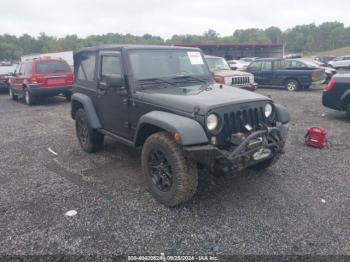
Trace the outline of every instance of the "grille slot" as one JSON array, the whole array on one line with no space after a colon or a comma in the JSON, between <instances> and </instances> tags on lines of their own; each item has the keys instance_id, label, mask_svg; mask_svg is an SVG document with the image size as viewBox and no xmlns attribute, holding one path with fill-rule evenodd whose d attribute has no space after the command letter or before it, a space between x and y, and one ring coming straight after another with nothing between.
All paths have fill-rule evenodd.
<instances>
[{"instance_id":1,"label":"grille slot","mask_svg":"<svg viewBox=\"0 0 350 262\"><path fill-rule=\"evenodd\" d=\"M239 110L235 112L224 113L223 118L224 122L224 126L223 131L225 132L224 136L231 136L232 133L242 132L246 132L245 125L248 124L252 126L253 130L257 130L259 128L259 124L266 121L265 120L263 113L263 109L264 108L261 107L257 108L251 108L247 109Z\"/></svg>"},{"instance_id":2,"label":"grille slot","mask_svg":"<svg viewBox=\"0 0 350 262\"><path fill-rule=\"evenodd\" d=\"M232 85L242 85L249 84L250 82L249 76L235 76L233 77L232 78Z\"/></svg>"}]
</instances>

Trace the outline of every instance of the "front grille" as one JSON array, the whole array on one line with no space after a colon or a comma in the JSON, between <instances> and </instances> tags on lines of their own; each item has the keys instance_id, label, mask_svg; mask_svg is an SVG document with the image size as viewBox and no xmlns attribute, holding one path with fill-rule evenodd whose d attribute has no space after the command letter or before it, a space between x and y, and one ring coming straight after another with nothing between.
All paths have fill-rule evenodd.
<instances>
[{"instance_id":1,"label":"front grille","mask_svg":"<svg viewBox=\"0 0 350 262\"><path fill-rule=\"evenodd\" d=\"M249 76L236 76L232 77L232 85L243 85L248 84L250 83L250 79Z\"/></svg>"},{"instance_id":2,"label":"front grille","mask_svg":"<svg viewBox=\"0 0 350 262\"><path fill-rule=\"evenodd\" d=\"M244 126L248 123L253 129L254 130L258 130L259 128L259 124L264 122L266 121L264 115L263 107L257 107L255 108L251 108L247 109L239 110L235 112L224 113L223 116L223 128L224 136L227 137L234 133L241 132L245 133L247 131Z\"/></svg>"}]
</instances>

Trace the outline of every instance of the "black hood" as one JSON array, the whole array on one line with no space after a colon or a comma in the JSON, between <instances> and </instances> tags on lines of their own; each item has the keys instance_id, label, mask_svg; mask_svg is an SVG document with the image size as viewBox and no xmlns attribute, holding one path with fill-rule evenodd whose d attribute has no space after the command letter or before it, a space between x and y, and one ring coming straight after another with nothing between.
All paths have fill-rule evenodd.
<instances>
[{"instance_id":1,"label":"black hood","mask_svg":"<svg viewBox=\"0 0 350 262\"><path fill-rule=\"evenodd\" d=\"M209 110L225 106L245 103L257 101L270 101L270 99L262 95L235 87L216 84L211 84L211 85L183 87L172 87L143 90L137 93L140 99L153 104L191 113L195 111L204 116Z\"/></svg>"}]
</instances>

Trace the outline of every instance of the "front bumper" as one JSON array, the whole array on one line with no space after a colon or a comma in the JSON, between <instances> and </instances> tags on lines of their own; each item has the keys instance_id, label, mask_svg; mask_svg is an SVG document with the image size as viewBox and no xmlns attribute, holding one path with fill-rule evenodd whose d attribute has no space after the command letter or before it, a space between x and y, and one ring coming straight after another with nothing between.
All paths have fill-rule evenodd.
<instances>
[{"instance_id":1,"label":"front bumper","mask_svg":"<svg viewBox=\"0 0 350 262\"><path fill-rule=\"evenodd\" d=\"M184 147L184 151L188 157L212 169L216 165L222 166L226 169L236 170L240 170L272 158L276 158L282 153L287 136L289 127L288 123L286 124L281 124L277 127L267 127L262 130L253 132L239 145L230 151L217 148L216 146L210 144ZM256 147L250 147L250 143L258 137L266 137L266 142ZM265 153L265 157L258 159L254 156Z\"/></svg>"}]
</instances>

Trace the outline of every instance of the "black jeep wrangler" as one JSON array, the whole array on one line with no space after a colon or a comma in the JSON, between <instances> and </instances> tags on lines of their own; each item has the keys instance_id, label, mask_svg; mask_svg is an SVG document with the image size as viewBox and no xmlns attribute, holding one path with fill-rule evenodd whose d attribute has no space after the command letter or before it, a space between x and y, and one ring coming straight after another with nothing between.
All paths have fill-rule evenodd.
<instances>
[{"instance_id":1,"label":"black jeep wrangler","mask_svg":"<svg viewBox=\"0 0 350 262\"><path fill-rule=\"evenodd\" d=\"M268 98L261 95L230 86L216 84L200 50L196 48L161 46L108 45L82 49L74 55L75 65L75 80L71 105L71 117L75 119L77 136L81 146L88 153L94 152L103 146L105 134L132 147L142 147L141 165L150 191L156 199L168 206L175 206L190 199L196 191L197 183L197 166L207 167L216 172L250 168L261 169L272 165L280 154L284 146L288 131L289 114L283 106L274 103Z\"/></svg>"}]
</instances>

